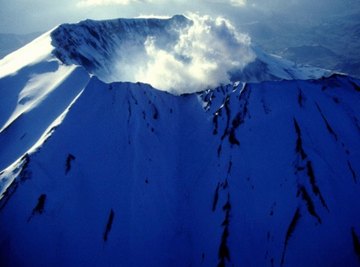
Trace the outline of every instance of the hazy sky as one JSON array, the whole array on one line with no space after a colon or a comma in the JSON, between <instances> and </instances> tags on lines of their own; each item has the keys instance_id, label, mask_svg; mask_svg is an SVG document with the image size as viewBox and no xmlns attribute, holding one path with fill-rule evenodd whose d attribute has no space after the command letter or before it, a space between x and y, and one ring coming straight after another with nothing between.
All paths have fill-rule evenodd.
<instances>
[{"instance_id":1,"label":"hazy sky","mask_svg":"<svg viewBox=\"0 0 360 267\"><path fill-rule=\"evenodd\" d=\"M96 19L101 19L123 17L135 17L141 15L171 15L185 13L186 11L197 12L204 14L228 16L233 20L241 17L248 16L254 12L260 12L271 13L289 10L297 15L302 12L318 14L320 13L337 11L343 8L350 8L350 4L360 4L360 0L248 0L175 0L171 1L159 0L62 0L58 1L40 0L0 0L0 33L25 33L48 30L59 24L67 22L76 22L87 18Z\"/></svg>"}]
</instances>

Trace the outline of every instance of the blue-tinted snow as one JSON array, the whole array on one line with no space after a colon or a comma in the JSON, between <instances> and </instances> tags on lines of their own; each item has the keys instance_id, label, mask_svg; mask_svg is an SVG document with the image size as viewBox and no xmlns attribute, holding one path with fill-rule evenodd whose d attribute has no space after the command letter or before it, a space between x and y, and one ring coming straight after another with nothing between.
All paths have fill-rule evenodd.
<instances>
[{"instance_id":1,"label":"blue-tinted snow","mask_svg":"<svg viewBox=\"0 0 360 267\"><path fill-rule=\"evenodd\" d=\"M201 92L176 96L142 83L119 82L108 84L95 77L90 78L88 66L65 65L51 54L41 55L26 65L21 64L21 54L11 54L20 62L0 80L0 143L0 189L0 262L2 266L273 266L359 266L358 244L360 233L359 186L360 180L360 112L359 81L346 76L336 75L316 80L300 80L324 75L322 71L303 71L291 63L258 51L254 68L237 75L240 81ZM74 52L91 49L82 41ZM82 25L93 24L100 27L108 25L86 20ZM77 26L64 26L57 30L68 28L77 31ZM57 84L46 83L51 76ZM105 63L107 58L98 56Z\"/></svg>"},{"instance_id":2,"label":"blue-tinted snow","mask_svg":"<svg viewBox=\"0 0 360 267\"><path fill-rule=\"evenodd\" d=\"M228 249L230 257L222 259L227 265L266 266L279 266L283 257L283 266L326 266L333 264L357 265L358 259L354 251L351 228L359 229L359 175L359 95L355 88L359 81L340 76L333 76L324 80L270 82L234 87L230 85L199 94L175 96L154 89L148 85L127 83L105 84L94 77L63 120L40 150L30 156L26 169L29 173L24 181L20 181L17 188L0 212L2 257L6 266L21 265L23 260L29 265L155 266L213 266L222 262L221 245ZM43 213L31 215L42 194L47 194ZM300 216L290 236L286 237L297 209ZM104 242L104 235L112 209L114 214L111 228ZM300 137L304 158L297 146ZM69 167L67 161L70 155L74 156ZM309 162L312 166L313 180L309 170ZM327 124L336 136L329 131Z\"/></svg>"}]
</instances>

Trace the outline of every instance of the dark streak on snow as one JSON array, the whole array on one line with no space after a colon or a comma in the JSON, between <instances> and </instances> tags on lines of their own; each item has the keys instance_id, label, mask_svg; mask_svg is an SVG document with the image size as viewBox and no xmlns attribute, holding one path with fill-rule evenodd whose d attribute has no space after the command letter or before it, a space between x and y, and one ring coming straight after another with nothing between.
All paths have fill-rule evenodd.
<instances>
[{"instance_id":1,"label":"dark streak on snow","mask_svg":"<svg viewBox=\"0 0 360 267\"><path fill-rule=\"evenodd\" d=\"M360 132L360 123L358 119L354 116L354 117L351 118L353 119L356 129L357 127L358 132Z\"/></svg>"},{"instance_id":2,"label":"dark streak on snow","mask_svg":"<svg viewBox=\"0 0 360 267\"><path fill-rule=\"evenodd\" d=\"M271 113L271 110L267 104L266 104L264 99L262 97L261 102L262 106L265 114L267 115Z\"/></svg>"},{"instance_id":3,"label":"dark streak on snow","mask_svg":"<svg viewBox=\"0 0 360 267\"><path fill-rule=\"evenodd\" d=\"M360 86L359 86L355 83L351 81L349 81L350 83L356 91L360 92Z\"/></svg>"},{"instance_id":4,"label":"dark streak on snow","mask_svg":"<svg viewBox=\"0 0 360 267\"><path fill-rule=\"evenodd\" d=\"M242 115L239 111L235 117L232 122L232 128L230 129L229 136L229 141L231 145L240 145L240 143L236 137L235 132L236 130L240 125L243 121Z\"/></svg>"},{"instance_id":5,"label":"dark streak on snow","mask_svg":"<svg viewBox=\"0 0 360 267\"><path fill-rule=\"evenodd\" d=\"M156 120L159 118L159 112L157 108L154 104L152 104L153 114L153 119Z\"/></svg>"},{"instance_id":6,"label":"dark streak on snow","mask_svg":"<svg viewBox=\"0 0 360 267\"><path fill-rule=\"evenodd\" d=\"M223 132L221 136L221 143L218 148L217 153L218 157L220 157L222 147L222 143L227 137L231 147L234 145L240 146L240 142L236 136L236 131L239 126L244 123L246 116L248 116L248 102L250 91L245 88L241 92L241 93L237 98L239 99L240 103L239 107L240 111L232 118L231 113L230 103L231 99L231 93L226 95L222 104L213 114L213 122L214 126L213 135L217 135L219 131L219 117L222 117L224 109L226 113L225 126ZM224 88L217 88L217 92L221 89L224 94L225 94ZM233 90L232 94L236 94L236 90Z\"/></svg>"},{"instance_id":7,"label":"dark streak on snow","mask_svg":"<svg viewBox=\"0 0 360 267\"><path fill-rule=\"evenodd\" d=\"M360 243L359 238L355 231L354 227L352 227L351 230L352 234L353 244L354 250L360 261Z\"/></svg>"},{"instance_id":8,"label":"dark streak on snow","mask_svg":"<svg viewBox=\"0 0 360 267\"><path fill-rule=\"evenodd\" d=\"M73 162L76 158L75 156L69 153L67 157L66 162L65 174L69 174L67 173L71 170L71 166L72 160Z\"/></svg>"},{"instance_id":9,"label":"dark streak on snow","mask_svg":"<svg viewBox=\"0 0 360 267\"><path fill-rule=\"evenodd\" d=\"M344 150L347 155L350 155L350 151L348 150L343 142L341 142L341 144Z\"/></svg>"},{"instance_id":10,"label":"dark streak on snow","mask_svg":"<svg viewBox=\"0 0 360 267\"><path fill-rule=\"evenodd\" d=\"M300 210L301 209L297 208L289 225L285 238L283 251L281 259L281 266L284 266L285 256L288 244L290 238L294 232L299 221L301 217Z\"/></svg>"},{"instance_id":11,"label":"dark streak on snow","mask_svg":"<svg viewBox=\"0 0 360 267\"><path fill-rule=\"evenodd\" d=\"M23 140L27 134L28 133L24 133L20 138L20 140Z\"/></svg>"},{"instance_id":12,"label":"dark streak on snow","mask_svg":"<svg viewBox=\"0 0 360 267\"><path fill-rule=\"evenodd\" d=\"M226 178L225 180L222 184L221 182L221 185L224 190L228 188L228 181Z\"/></svg>"},{"instance_id":13,"label":"dark streak on snow","mask_svg":"<svg viewBox=\"0 0 360 267\"><path fill-rule=\"evenodd\" d=\"M332 97L333 101L337 104L341 103L340 102L339 98L335 97Z\"/></svg>"},{"instance_id":14,"label":"dark streak on snow","mask_svg":"<svg viewBox=\"0 0 360 267\"><path fill-rule=\"evenodd\" d=\"M218 92L222 92L220 93L225 94L224 86L221 86L216 89L217 91Z\"/></svg>"},{"instance_id":15,"label":"dark streak on snow","mask_svg":"<svg viewBox=\"0 0 360 267\"><path fill-rule=\"evenodd\" d=\"M127 122L129 125L131 118L132 114L130 101L129 100L127 101L128 105L128 118Z\"/></svg>"},{"instance_id":16,"label":"dark streak on snow","mask_svg":"<svg viewBox=\"0 0 360 267\"><path fill-rule=\"evenodd\" d=\"M230 161L229 159L229 163L227 172L227 176L229 176L231 172L233 164L231 159Z\"/></svg>"},{"instance_id":17,"label":"dark streak on snow","mask_svg":"<svg viewBox=\"0 0 360 267\"><path fill-rule=\"evenodd\" d=\"M322 223L320 216L316 213L315 206L310 196L306 190L304 186L300 186L298 190L297 196L301 196L301 198L305 201L307 208L308 212L314 217L315 217L320 224Z\"/></svg>"},{"instance_id":18,"label":"dark streak on snow","mask_svg":"<svg viewBox=\"0 0 360 267\"><path fill-rule=\"evenodd\" d=\"M269 214L269 216L273 216L275 212L274 211L277 204L275 201L271 207Z\"/></svg>"},{"instance_id":19,"label":"dark streak on snow","mask_svg":"<svg viewBox=\"0 0 360 267\"><path fill-rule=\"evenodd\" d=\"M135 105L138 105L138 101L137 100L132 93L130 89L130 95L132 99L133 100Z\"/></svg>"},{"instance_id":20,"label":"dark streak on snow","mask_svg":"<svg viewBox=\"0 0 360 267\"><path fill-rule=\"evenodd\" d=\"M318 104L315 101L315 104L322 118L326 125L326 127L329 133L334 137L337 142L338 138L336 134L330 125L323 113Z\"/></svg>"},{"instance_id":21,"label":"dark streak on snow","mask_svg":"<svg viewBox=\"0 0 360 267\"><path fill-rule=\"evenodd\" d=\"M204 110L207 111L211 108L213 98L215 98L215 95L213 90L207 90L202 93L200 93L200 95L202 99L206 105L204 106Z\"/></svg>"},{"instance_id":22,"label":"dark streak on snow","mask_svg":"<svg viewBox=\"0 0 360 267\"><path fill-rule=\"evenodd\" d=\"M313 193L317 196L318 196L324 208L326 208L329 212L329 209L321 193L319 188L316 183L316 180L314 172L311 161L307 161L307 165L306 166L307 170L307 174L309 178L310 184L311 184Z\"/></svg>"},{"instance_id":23,"label":"dark streak on snow","mask_svg":"<svg viewBox=\"0 0 360 267\"><path fill-rule=\"evenodd\" d=\"M275 210L271 209L269 215L269 216L273 216L274 215L274 211Z\"/></svg>"},{"instance_id":24,"label":"dark streak on snow","mask_svg":"<svg viewBox=\"0 0 360 267\"><path fill-rule=\"evenodd\" d=\"M28 170L28 166L30 162L30 158L28 154L26 153L22 158L21 160L22 162L21 170L18 177L19 177L20 181L23 182L31 177L31 171Z\"/></svg>"},{"instance_id":25,"label":"dark streak on snow","mask_svg":"<svg viewBox=\"0 0 360 267\"><path fill-rule=\"evenodd\" d=\"M214 126L213 135L219 134L218 133L218 119L220 115L221 117L222 110L221 108L217 110L213 115L213 120Z\"/></svg>"},{"instance_id":26,"label":"dark streak on snow","mask_svg":"<svg viewBox=\"0 0 360 267\"><path fill-rule=\"evenodd\" d=\"M298 103L300 107L303 107L304 106L305 98L301 89L299 89L298 98Z\"/></svg>"},{"instance_id":27,"label":"dark streak on snow","mask_svg":"<svg viewBox=\"0 0 360 267\"><path fill-rule=\"evenodd\" d=\"M46 194L41 194L38 199L38 202L36 206L33 210L32 213L34 214L39 213L37 214L42 214L44 210L46 198L47 197Z\"/></svg>"},{"instance_id":28,"label":"dark streak on snow","mask_svg":"<svg viewBox=\"0 0 360 267\"><path fill-rule=\"evenodd\" d=\"M301 131L298 123L296 119L294 117L294 122L295 130L297 135L296 146L296 152L300 154L300 155L303 160L307 158L307 156L303 148L302 144Z\"/></svg>"},{"instance_id":29,"label":"dark streak on snow","mask_svg":"<svg viewBox=\"0 0 360 267\"><path fill-rule=\"evenodd\" d=\"M46 194L41 194L38 199L38 203L37 204L32 211L32 214L29 216L28 221L29 222L32 218L34 215L39 214L39 215L43 213L44 212L46 197L47 197Z\"/></svg>"},{"instance_id":30,"label":"dark streak on snow","mask_svg":"<svg viewBox=\"0 0 360 267\"><path fill-rule=\"evenodd\" d=\"M222 146L221 143L218 147L217 152L218 157L220 157L220 155L222 150Z\"/></svg>"},{"instance_id":31,"label":"dark streak on snow","mask_svg":"<svg viewBox=\"0 0 360 267\"><path fill-rule=\"evenodd\" d=\"M218 183L214 194L212 208L213 213L216 209L218 201L219 195L220 183Z\"/></svg>"},{"instance_id":32,"label":"dark streak on snow","mask_svg":"<svg viewBox=\"0 0 360 267\"><path fill-rule=\"evenodd\" d=\"M357 177L355 172L349 160L347 161L349 169L352 175L354 181L357 185Z\"/></svg>"},{"instance_id":33,"label":"dark streak on snow","mask_svg":"<svg viewBox=\"0 0 360 267\"><path fill-rule=\"evenodd\" d=\"M313 168L312 163L308 158L308 157L303 148L301 134L301 130L298 123L294 117L294 122L295 130L297 135L296 146L296 152L300 155L302 160L306 161L306 165L304 166L297 166L297 171L302 171L306 170L306 174L309 178L309 181L311 185L313 193L317 196L318 196L323 206L329 211L328 207L324 199L318 186L317 187L316 179Z\"/></svg>"},{"instance_id":34,"label":"dark streak on snow","mask_svg":"<svg viewBox=\"0 0 360 267\"><path fill-rule=\"evenodd\" d=\"M201 259L201 263L204 263L205 259L205 253L202 253Z\"/></svg>"},{"instance_id":35,"label":"dark streak on snow","mask_svg":"<svg viewBox=\"0 0 360 267\"><path fill-rule=\"evenodd\" d=\"M113 209L111 209L109 215L106 227L104 232L103 237L104 242L106 242L108 238L108 235L111 230L114 218L114 214L115 216Z\"/></svg>"},{"instance_id":36,"label":"dark streak on snow","mask_svg":"<svg viewBox=\"0 0 360 267\"><path fill-rule=\"evenodd\" d=\"M223 135L221 136L221 140L225 140L223 139L228 135L228 131L230 124L231 115L231 111L229 106L230 102L230 97L228 94L226 97L223 105L224 105L226 113L226 124Z\"/></svg>"},{"instance_id":37,"label":"dark streak on snow","mask_svg":"<svg viewBox=\"0 0 360 267\"><path fill-rule=\"evenodd\" d=\"M219 262L217 266L220 267L225 267L225 265L226 261L230 261L230 253L229 248L227 244L227 242L229 235L230 214L231 208L230 200L230 196L228 192L228 196L226 204L222 207L225 213L225 218L222 224L223 228L224 228L222 236L218 254L219 258Z\"/></svg>"},{"instance_id":38,"label":"dark streak on snow","mask_svg":"<svg viewBox=\"0 0 360 267\"><path fill-rule=\"evenodd\" d=\"M248 114L248 107L249 101L248 103L249 93L251 91L246 91L241 94L239 101L243 102L239 105L241 106L240 111L236 114L234 119L232 121L232 126L230 130L226 130L229 136L229 141L231 145L240 145L240 143L236 137L235 132L239 126L245 122L245 118Z\"/></svg>"}]
</instances>

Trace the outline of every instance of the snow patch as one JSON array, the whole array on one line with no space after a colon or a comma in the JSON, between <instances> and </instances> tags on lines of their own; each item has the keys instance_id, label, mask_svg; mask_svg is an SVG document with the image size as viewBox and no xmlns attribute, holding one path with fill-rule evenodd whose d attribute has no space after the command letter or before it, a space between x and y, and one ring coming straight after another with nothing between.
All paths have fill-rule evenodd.
<instances>
[{"instance_id":1,"label":"snow patch","mask_svg":"<svg viewBox=\"0 0 360 267\"><path fill-rule=\"evenodd\" d=\"M48 72L40 74L36 74L30 78L26 85L19 94L18 101L17 105L14 111L8 120L0 130L0 133L4 131L12 122L22 114L30 111L37 106L54 90L76 69L75 65L68 66L60 65L58 69L54 72Z\"/></svg>"},{"instance_id":2,"label":"snow patch","mask_svg":"<svg viewBox=\"0 0 360 267\"><path fill-rule=\"evenodd\" d=\"M52 30L46 33L45 33L27 45L12 53L7 56L0 61L0 79L8 75L13 75L21 69L27 66L35 65L37 63L45 60L49 60L52 56L51 53L54 48L51 44L51 38L50 33Z\"/></svg>"}]
</instances>

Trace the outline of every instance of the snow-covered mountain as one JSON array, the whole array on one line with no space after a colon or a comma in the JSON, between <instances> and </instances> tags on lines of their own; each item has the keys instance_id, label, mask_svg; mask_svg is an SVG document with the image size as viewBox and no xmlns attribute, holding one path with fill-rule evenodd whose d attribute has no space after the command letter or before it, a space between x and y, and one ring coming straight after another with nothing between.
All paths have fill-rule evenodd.
<instances>
[{"instance_id":1,"label":"snow-covered mountain","mask_svg":"<svg viewBox=\"0 0 360 267\"><path fill-rule=\"evenodd\" d=\"M132 66L137 61L142 62L146 48L144 44L150 36L156 40L156 48L167 51L172 47L178 45L179 38L182 38L182 31L193 24L193 21L183 16L177 15L168 20L150 19L127 19L106 21L101 23L89 20L76 24L70 24L62 25L56 29L51 34L52 38L52 42L55 47L54 54L63 62L70 64L77 64L83 66L91 73L93 73L101 79L107 82L119 81L119 73L124 72L116 66L118 61L127 66L130 59ZM266 80L295 79L303 79L318 78L329 74L329 72L322 69L305 66L298 66L291 62L276 56L266 54L257 47L252 47L250 51L256 55L243 69L237 69L231 70L231 75L230 80L235 81L240 80L244 82L250 81L254 82ZM175 55L178 57L183 57L188 55ZM243 55L232 55L235 58ZM225 28L222 24L220 29ZM210 27L215 25L204 25ZM129 60L129 54L132 54Z\"/></svg>"},{"instance_id":2,"label":"snow-covered mountain","mask_svg":"<svg viewBox=\"0 0 360 267\"><path fill-rule=\"evenodd\" d=\"M193 23L184 17L177 16L167 20L152 19L118 20L101 22L87 21L74 25L62 25L0 61L0 193L0 261L2 266L314 266L358 266L360 262L360 190L359 186L360 172L360 80L311 68L302 68L274 56L267 55L256 48L251 48L256 57L242 69L230 74L232 83L197 92L176 95L161 91L148 84L123 81L111 81L113 60L126 54L129 47L141 50L149 35L159 37L161 50L175 42L180 29Z\"/></svg>"}]
</instances>

